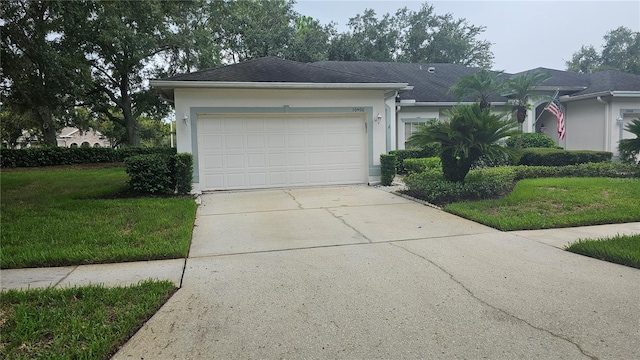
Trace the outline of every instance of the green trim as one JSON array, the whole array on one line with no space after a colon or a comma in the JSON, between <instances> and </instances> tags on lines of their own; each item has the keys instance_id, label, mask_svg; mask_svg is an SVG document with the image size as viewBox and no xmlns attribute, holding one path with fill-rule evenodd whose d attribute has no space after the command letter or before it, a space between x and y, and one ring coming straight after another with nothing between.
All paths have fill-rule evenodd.
<instances>
[{"instance_id":1,"label":"green trim","mask_svg":"<svg viewBox=\"0 0 640 360\"><path fill-rule=\"evenodd\" d=\"M199 114L203 115L208 114L365 114L366 118L366 128L368 143L369 176L380 176L381 172L379 165L374 165L373 144L373 107L369 106L365 107L360 106L346 107L290 107L288 104L281 107L192 107L189 109L190 117L189 125L191 129L192 152L194 159L194 183L199 183L199 160L198 156L197 119Z\"/></svg>"},{"instance_id":2,"label":"green trim","mask_svg":"<svg viewBox=\"0 0 640 360\"><path fill-rule=\"evenodd\" d=\"M391 151L391 135L392 137L391 130L391 108L389 105L385 104L385 120L386 142L386 153L390 153L388 152Z\"/></svg>"}]
</instances>

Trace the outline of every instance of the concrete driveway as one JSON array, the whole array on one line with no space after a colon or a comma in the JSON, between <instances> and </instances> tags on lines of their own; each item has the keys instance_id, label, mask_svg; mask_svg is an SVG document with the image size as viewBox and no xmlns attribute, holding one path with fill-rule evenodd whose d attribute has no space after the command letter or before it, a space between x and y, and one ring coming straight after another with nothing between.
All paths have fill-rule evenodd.
<instances>
[{"instance_id":1,"label":"concrete driveway","mask_svg":"<svg viewBox=\"0 0 640 360\"><path fill-rule=\"evenodd\" d=\"M503 233L371 187L346 187L213 193L203 195L181 289L163 307L113 358L118 359L315 358L543 359L640 359L640 271L576 255L514 234Z\"/></svg>"}]
</instances>

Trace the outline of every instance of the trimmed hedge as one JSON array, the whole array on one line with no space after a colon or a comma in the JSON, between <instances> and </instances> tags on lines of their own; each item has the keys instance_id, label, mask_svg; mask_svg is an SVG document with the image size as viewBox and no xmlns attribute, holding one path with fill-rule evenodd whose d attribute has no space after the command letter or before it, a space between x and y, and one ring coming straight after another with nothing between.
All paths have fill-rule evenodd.
<instances>
[{"instance_id":1,"label":"trimmed hedge","mask_svg":"<svg viewBox=\"0 0 640 360\"><path fill-rule=\"evenodd\" d=\"M423 172L427 170L434 169L442 169L442 163L440 157L430 157L428 158L415 158L405 159L403 163L404 169L409 173L418 173Z\"/></svg>"},{"instance_id":2,"label":"trimmed hedge","mask_svg":"<svg viewBox=\"0 0 640 360\"><path fill-rule=\"evenodd\" d=\"M176 149L167 147L132 147L116 149L110 148L84 148L80 147L76 148L54 147L40 147L36 148L14 149L0 148L0 168L54 166L93 163L102 163L123 162L127 158L131 156L151 154L176 155Z\"/></svg>"},{"instance_id":3,"label":"trimmed hedge","mask_svg":"<svg viewBox=\"0 0 640 360\"><path fill-rule=\"evenodd\" d=\"M183 195L188 194L192 188L193 158L191 154L181 153L182 154L171 155L155 154L131 156L125 160L126 173L129 175L128 186L138 192L156 194L172 194L177 193Z\"/></svg>"},{"instance_id":4,"label":"trimmed hedge","mask_svg":"<svg viewBox=\"0 0 640 360\"><path fill-rule=\"evenodd\" d=\"M413 173L408 175L403 179L408 188L405 192L409 195L438 205L467 200L480 200L505 195L513 188L518 180L532 178L557 177L585 177L640 178L640 168L632 164L612 163L589 163L565 166L521 166L489 168L469 171L464 183L456 183L448 182L443 179L441 171L429 170L422 173Z\"/></svg>"},{"instance_id":5,"label":"trimmed hedge","mask_svg":"<svg viewBox=\"0 0 640 360\"><path fill-rule=\"evenodd\" d=\"M390 186L392 183L396 173L397 156L390 154L381 154L380 158L381 168L381 184L384 186Z\"/></svg>"},{"instance_id":6,"label":"trimmed hedge","mask_svg":"<svg viewBox=\"0 0 640 360\"><path fill-rule=\"evenodd\" d=\"M440 148L440 144L433 144L429 145L422 149L413 149L393 150L388 153L391 155L395 155L397 159L396 172L398 174L402 174L407 173L403 165L405 159L414 158L426 158L438 156Z\"/></svg>"},{"instance_id":7,"label":"trimmed hedge","mask_svg":"<svg viewBox=\"0 0 640 360\"><path fill-rule=\"evenodd\" d=\"M552 138L546 135L537 133L524 133L509 137L505 142L507 147L524 149L525 148L556 148L556 145Z\"/></svg>"},{"instance_id":8,"label":"trimmed hedge","mask_svg":"<svg viewBox=\"0 0 640 360\"><path fill-rule=\"evenodd\" d=\"M518 165L539 166L562 166L589 163L611 162L612 154L611 152L580 150L582 151L574 151L546 148L530 148L528 149L524 149Z\"/></svg>"}]
</instances>

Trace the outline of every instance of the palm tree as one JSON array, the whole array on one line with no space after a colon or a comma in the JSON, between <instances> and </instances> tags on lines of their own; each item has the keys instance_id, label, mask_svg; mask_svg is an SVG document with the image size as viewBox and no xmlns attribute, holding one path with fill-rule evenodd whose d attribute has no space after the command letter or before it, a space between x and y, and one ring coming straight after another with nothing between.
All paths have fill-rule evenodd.
<instances>
[{"instance_id":1,"label":"palm tree","mask_svg":"<svg viewBox=\"0 0 640 360\"><path fill-rule=\"evenodd\" d=\"M636 135L636 138L632 139L624 139L619 141L618 149L620 153L621 159L626 162L631 162L636 163L638 154L640 154L640 119L633 119L630 123L626 125L626 131L630 132Z\"/></svg>"},{"instance_id":2,"label":"palm tree","mask_svg":"<svg viewBox=\"0 0 640 360\"><path fill-rule=\"evenodd\" d=\"M531 108L529 101L534 98L532 92L536 86L548 79L551 76L545 72L528 72L508 80L505 85L507 96L511 97L510 103L512 104L512 113L516 115L517 122L521 124L525 121L527 112Z\"/></svg>"},{"instance_id":3,"label":"palm tree","mask_svg":"<svg viewBox=\"0 0 640 360\"><path fill-rule=\"evenodd\" d=\"M408 145L423 147L432 143L437 143L441 144L440 155L444 176L446 180L454 182L463 182L473 163L484 156L491 160L496 160L502 158L506 155L511 157L515 156L515 151L497 144L498 140L519 133L517 123L507 119L504 114L492 114L489 108L481 109L479 103L471 105L459 105L453 108L447 115L450 120L444 122L434 119L419 128L408 140Z\"/></svg>"},{"instance_id":4,"label":"palm tree","mask_svg":"<svg viewBox=\"0 0 640 360\"><path fill-rule=\"evenodd\" d=\"M462 76L449 90L448 92L454 95L459 101L468 96L472 96L479 102L481 110L490 107L489 98L494 95L499 95L503 88L503 84L499 77L502 73L502 71L491 71L484 69L482 69L471 75Z\"/></svg>"}]
</instances>

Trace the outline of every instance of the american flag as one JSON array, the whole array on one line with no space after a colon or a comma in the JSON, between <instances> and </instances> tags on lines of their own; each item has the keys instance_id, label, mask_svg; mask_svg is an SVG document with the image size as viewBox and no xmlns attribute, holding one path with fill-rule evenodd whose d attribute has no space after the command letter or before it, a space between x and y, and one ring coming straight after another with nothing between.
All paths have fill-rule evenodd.
<instances>
[{"instance_id":1,"label":"american flag","mask_svg":"<svg viewBox=\"0 0 640 360\"><path fill-rule=\"evenodd\" d=\"M566 135L565 126L564 112L563 108L558 99L556 94L553 100L549 103L545 109L551 113L557 118L557 122L558 136L560 140L564 140Z\"/></svg>"}]
</instances>

